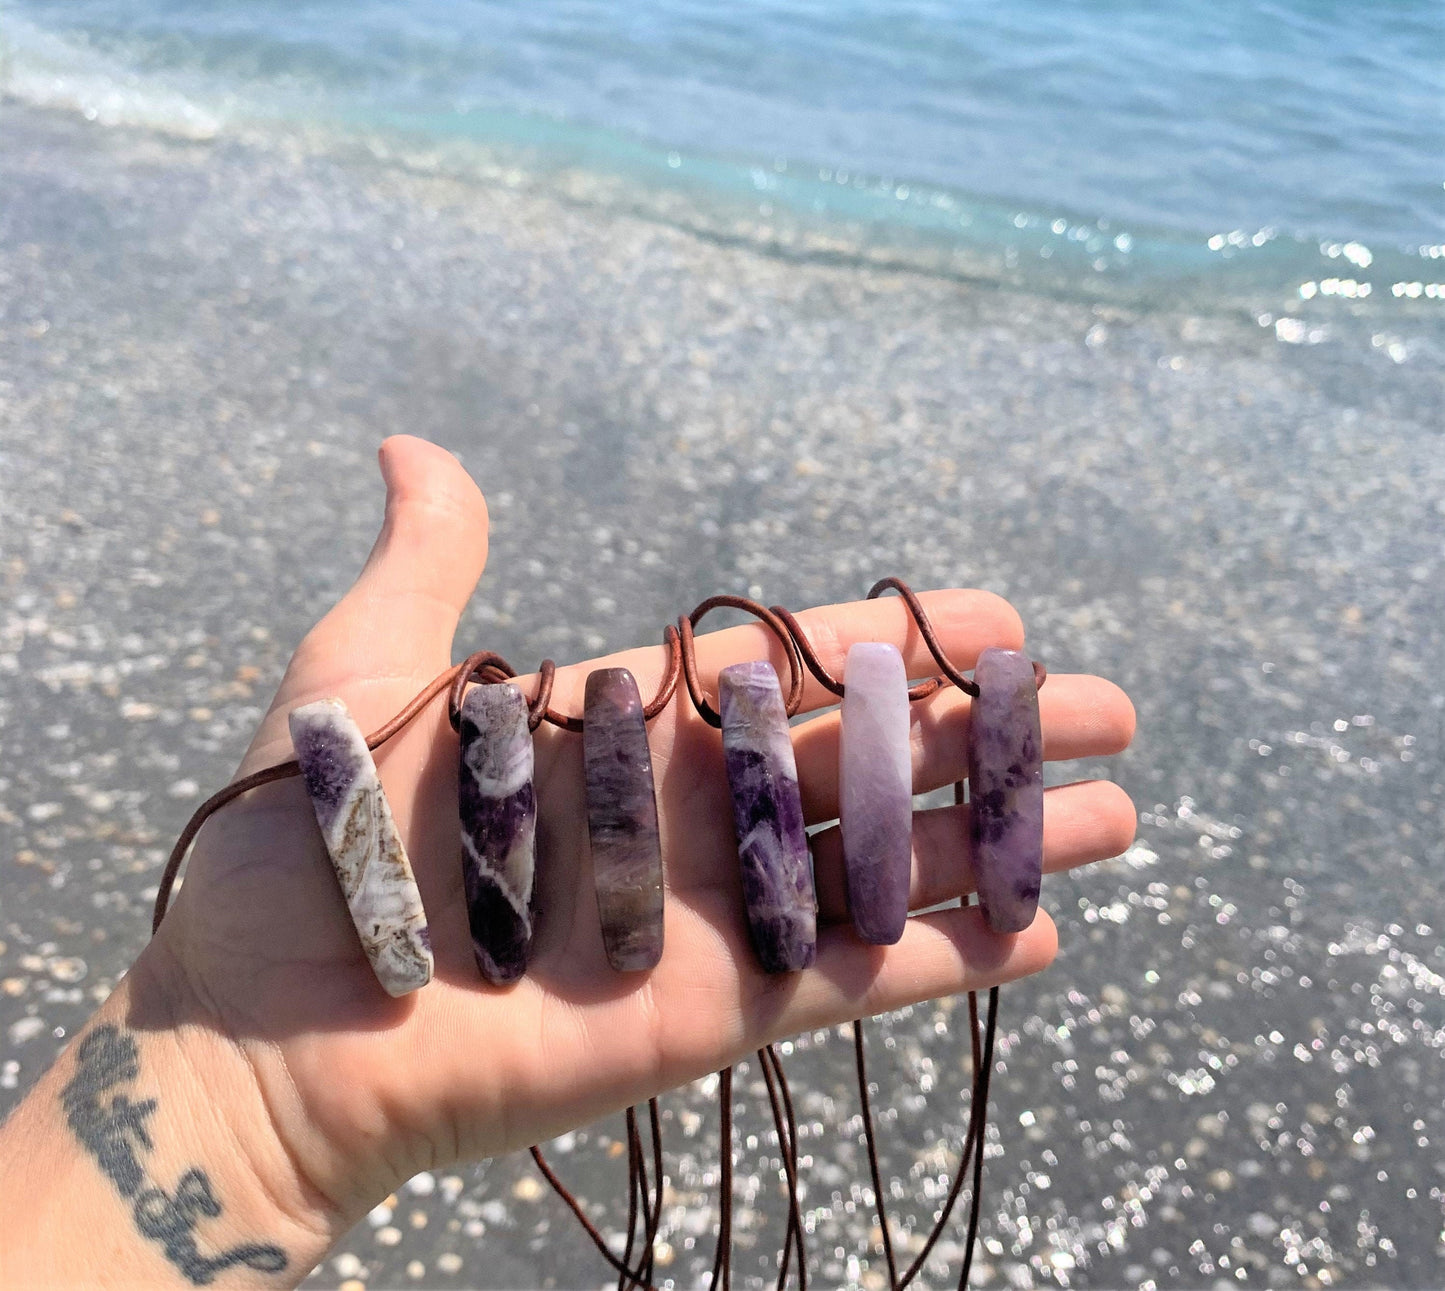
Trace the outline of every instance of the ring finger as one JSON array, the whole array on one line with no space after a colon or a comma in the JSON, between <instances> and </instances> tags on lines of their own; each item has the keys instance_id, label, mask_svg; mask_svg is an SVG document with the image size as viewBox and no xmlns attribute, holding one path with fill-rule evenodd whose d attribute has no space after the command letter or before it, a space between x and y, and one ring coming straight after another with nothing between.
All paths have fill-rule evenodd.
<instances>
[{"instance_id":1,"label":"ring finger","mask_svg":"<svg viewBox=\"0 0 1445 1291\"><path fill-rule=\"evenodd\" d=\"M1085 781L1048 789L1044 796L1044 872L1058 872L1119 855L1133 842L1136 818L1133 803L1121 788L1109 781ZM909 910L917 910L959 897L974 890L969 808L964 804L914 812ZM849 917L841 828L836 824L814 834L811 840L820 920L836 923Z\"/></svg>"},{"instance_id":2,"label":"ring finger","mask_svg":"<svg viewBox=\"0 0 1445 1291\"><path fill-rule=\"evenodd\" d=\"M1134 710L1125 693L1112 683L1095 675L1051 675L1039 695L1045 758L1051 761L1116 754L1128 746L1134 730ZM920 794L949 784L966 775L966 748L970 703L969 698L950 685L928 699L915 702L910 709L910 739L913 757L913 791ZM810 825L837 818L840 715L835 711L795 727L793 739L806 820Z\"/></svg>"}]
</instances>

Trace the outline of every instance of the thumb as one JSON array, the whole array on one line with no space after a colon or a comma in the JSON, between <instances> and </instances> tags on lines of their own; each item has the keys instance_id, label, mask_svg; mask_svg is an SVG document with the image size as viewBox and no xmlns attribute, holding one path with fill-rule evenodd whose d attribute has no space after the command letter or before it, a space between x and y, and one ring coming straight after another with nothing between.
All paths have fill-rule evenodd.
<instances>
[{"instance_id":1,"label":"thumb","mask_svg":"<svg viewBox=\"0 0 1445 1291\"><path fill-rule=\"evenodd\" d=\"M382 529L354 585L305 637L293 657L276 696L241 767L241 775L290 756L285 716L292 707L326 695L343 699L365 731L379 726L403 706L419 689L449 665L455 627L484 569L488 546L488 517L483 495L456 458L438 446L411 436L392 436L380 446L378 463L388 492Z\"/></svg>"},{"instance_id":2,"label":"thumb","mask_svg":"<svg viewBox=\"0 0 1445 1291\"><path fill-rule=\"evenodd\" d=\"M484 569L488 550L488 512L479 488L452 454L424 440L399 434L383 442L377 455L387 494L383 526L354 587L315 631L322 632L333 617L358 617L373 630L385 624L399 630L425 672L434 673L448 664L455 626ZM400 638L386 661L395 669L408 663Z\"/></svg>"}]
</instances>

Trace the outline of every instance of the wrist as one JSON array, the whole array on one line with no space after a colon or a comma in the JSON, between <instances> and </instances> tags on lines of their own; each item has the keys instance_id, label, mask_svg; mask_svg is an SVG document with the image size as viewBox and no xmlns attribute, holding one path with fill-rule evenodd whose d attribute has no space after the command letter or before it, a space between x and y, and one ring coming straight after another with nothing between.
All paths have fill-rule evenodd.
<instances>
[{"instance_id":1,"label":"wrist","mask_svg":"<svg viewBox=\"0 0 1445 1291\"><path fill-rule=\"evenodd\" d=\"M8 1235L0 1259L0 1285L290 1286L300 1282L346 1224L307 1181L278 1132L249 1054L209 1023L169 966L162 947L152 946L140 959L88 1026L65 1051L0 1131L0 1205Z\"/></svg>"}]
</instances>

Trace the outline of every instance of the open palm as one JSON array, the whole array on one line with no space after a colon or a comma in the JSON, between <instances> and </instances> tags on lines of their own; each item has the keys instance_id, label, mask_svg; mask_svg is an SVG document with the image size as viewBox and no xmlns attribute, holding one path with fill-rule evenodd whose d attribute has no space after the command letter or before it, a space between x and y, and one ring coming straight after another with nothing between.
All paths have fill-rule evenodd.
<instances>
[{"instance_id":1,"label":"open palm","mask_svg":"<svg viewBox=\"0 0 1445 1291\"><path fill-rule=\"evenodd\" d=\"M201 831L184 884L150 951L180 971L193 1020L217 1030L245 1051L284 1144L308 1181L343 1214L356 1214L416 1170L525 1146L724 1066L777 1037L1019 977L1047 966L1056 951L1055 927L1044 912L1020 935L993 935L970 907L913 917L897 946L864 946L850 931L837 828L813 839L820 912L817 966L799 974L765 975L749 947L721 742L681 693L650 725L668 895L663 960L648 974L616 974L604 955L587 841L580 737L545 725L537 731L538 930L529 973L511 988L492 988L477 976L468 930L457 823L457 745L441 697L376 754L378 766L426 905L437 967L431 985L401 1000L383 993L362 953L299 779L265 786L224 809ZM396 437L380 453L388 494L385 527L355 586L302 642L238 774L290 758L286 713L325 695L343 699L365 731L378 728L451 662L453 631L486 561L486 511L480 492L451 455L418 439ZM1134 712L1121 690L1096 677L1053 675L1040 697L1047 758L1112 754L1129 742ZM1090 781L1046 793L1045 867L1055 871L1119 853L1133 837L1134 809L1115 785ZM825 664L838 673L854 640L890 641L902 650L911 676L929 675L933 665L902 603L892 598L813 610L798 617ZM931 905L971 891L965 808L944 808L915 815L912 908ZM986 592L926 593L924 603L951 658L966 669L986 645L1021 646L1022 628L1011 606ZM963 774L968 698L950 687L912 706L915 790L945 785ZM828 712L793 730L808 822L837 817L837 714ZM699 672L710 695L723 664L768 656L786 678L786 657L763 627L747 625L698 637ZM580 713L585 676L597 666L628 666L646 698L665 670L667 651L657 645L558 670L552 707ZM802 711L831 706L834 698L809 678Z\"/></svg>"}]
</instances>

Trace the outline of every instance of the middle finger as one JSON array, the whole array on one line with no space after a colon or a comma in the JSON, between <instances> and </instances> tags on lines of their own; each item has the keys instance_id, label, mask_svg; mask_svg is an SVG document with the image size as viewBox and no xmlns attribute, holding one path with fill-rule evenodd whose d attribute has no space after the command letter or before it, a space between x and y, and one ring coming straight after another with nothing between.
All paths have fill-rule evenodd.
<instances>
[{"instance_id":1,"label":"middle finger","mask_svg":"<svg viewBox=\"0 0 1445 1291\"><path fill-rule=\"evenodd\" d=\"M1134 711L1125 693L1111 682L1090 674L1051 675L1039 695L1045 759L1054 760L1111 755L1122 751L1133 737ZM921 793L942 787L966 776L966 747L970 700L951 685L910 706L910 738L913 766L913 793ZM839 713L835 711L794 727L792 734L806 821L810 825L834 819L839 815Z\"/></svg>"}]
</instances>

